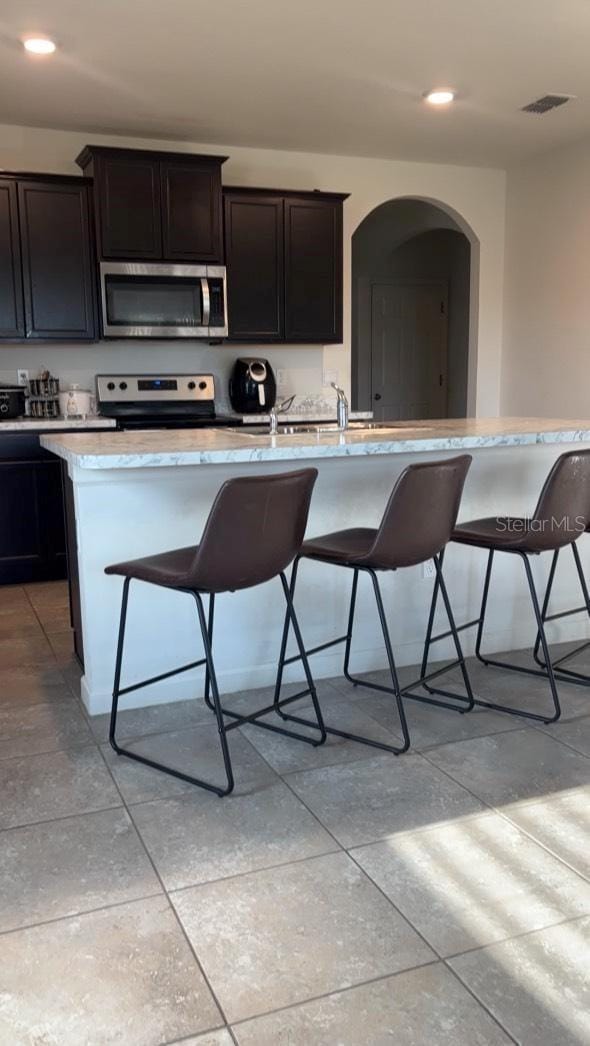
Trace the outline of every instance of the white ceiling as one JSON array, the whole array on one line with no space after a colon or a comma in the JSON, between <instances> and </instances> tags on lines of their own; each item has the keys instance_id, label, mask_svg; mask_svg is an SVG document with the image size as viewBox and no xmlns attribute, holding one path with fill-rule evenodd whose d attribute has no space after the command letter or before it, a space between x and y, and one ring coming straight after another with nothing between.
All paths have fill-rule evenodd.
<instances>
[{"instance_id":1,"label":"white ceiling","mask_svg":"<svg viewBox=\"0 0 590 1046\"><path fill-rule=\"evenodd\" d=\"M0 7L0 122L99 132L309 151L497 166L583 138L590 130L590 0L317 0L2 0ZM59 42L59 52L51 58L32 58L24 53L18 38L34 31L49 34ZM518 108L545 93L573 94L578 98L542 117L520 113ZM420 99L424 89L447 84L458 90L459 100L446 111L429 109Z\"/></svg>"}]
</instances>

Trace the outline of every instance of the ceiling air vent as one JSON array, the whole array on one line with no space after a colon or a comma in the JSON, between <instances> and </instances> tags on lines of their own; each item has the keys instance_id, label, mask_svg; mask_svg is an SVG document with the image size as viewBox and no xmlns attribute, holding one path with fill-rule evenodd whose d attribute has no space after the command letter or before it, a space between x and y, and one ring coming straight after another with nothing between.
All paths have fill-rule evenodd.
<instances>
[{"instance_id":1,"label":"ceiling air vent","mask_svg":"<svg viewBox=\"0 0 590 1046\"><path fill-rule=\"evenodd\" d=\"M543 114L568 102L572 96L566 95L548 94L522 107L522 111L537 114Z\"/></svg>"}]
</instances>

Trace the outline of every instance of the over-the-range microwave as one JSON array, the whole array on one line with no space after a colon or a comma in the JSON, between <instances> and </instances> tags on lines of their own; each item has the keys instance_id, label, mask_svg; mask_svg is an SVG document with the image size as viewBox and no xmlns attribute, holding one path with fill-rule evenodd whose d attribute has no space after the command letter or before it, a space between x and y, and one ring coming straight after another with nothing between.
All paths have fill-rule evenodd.
<instances>
[{"instance_id":1,"label":"over-the-range microwave","mask_svg":"<svg viewBox=\"0 0 590 1046\"><path fill-rule=\"evenodd\" d=\"M227 316L226 273L225 266L127 262L100 262L100 282L102 313L102 332L104 337L177 338L222 338L228 335Z\"/></svg>"}]
</instances>

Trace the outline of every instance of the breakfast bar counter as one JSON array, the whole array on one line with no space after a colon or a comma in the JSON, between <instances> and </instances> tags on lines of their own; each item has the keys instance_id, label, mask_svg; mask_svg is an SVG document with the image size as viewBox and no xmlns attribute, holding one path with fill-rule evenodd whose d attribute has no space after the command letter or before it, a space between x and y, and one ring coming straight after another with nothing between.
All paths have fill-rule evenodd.
<instances>
[{"instance_id":1,"label":"breakfast bar counter","mask_svg":"<svg viewBox=\"0 0 590 1046\"><path fill-rule=\"evenodd\" d=\"M590 447L590 420L495 418L393 423L342 432L317 430L273 436L246 430L210 429L44 434L42 445L65 461L71 579L77 649L84 659L82 698L92 715L109 710L122 582L103 573L107 564L197 543L215 495L223 481L236 475L271 473L312 464L319 471L306 534L310 536L351 526L377 526L396 478L414 460L436 460L466 451L473 455L459 519L506 514L531 515L547 471L560 454L575 447ZM264 592L256 588L220 598L216 616L215 652L220 690L225 693L272 684L283 619L283 597L278 583L270 583ZM199 658L194 602L183 595L136 582L132 583L122 686ZM310 648L345 632L350 584L348 572L306 562L300 570L296 605L306 645ZM399 665L415 663L421 656L432 581L417 567L385 579L384 594ZM487 650L526 648L534 639L535 629L524 579L509 556L500 558L490 596ZM458 622L478 616L486 554L456 546L447 553L445 571ZM352 668L364 671L386 666L371 592L361 582ZM198 669L129 695L122 707L201 696L203 675ZM569 564L555 581L555 609L580 603ZM341 674L342 650L334 647L313 658L312 667L317 678ZM585 638L589 632L581 615L555 623L550 636L556 640ZM543 555L532 564L539 587L543 586L550 563ZM590 548L582 538L579 548L586 568L590 568ZM473 634L464 632L465 650L473 650ZM299 665L292 665L288 679L300 679ZM393 585L397 588L395 605L386 599ZM437 657L451 652L441 644Z\"/></svg>"}]
</instances>

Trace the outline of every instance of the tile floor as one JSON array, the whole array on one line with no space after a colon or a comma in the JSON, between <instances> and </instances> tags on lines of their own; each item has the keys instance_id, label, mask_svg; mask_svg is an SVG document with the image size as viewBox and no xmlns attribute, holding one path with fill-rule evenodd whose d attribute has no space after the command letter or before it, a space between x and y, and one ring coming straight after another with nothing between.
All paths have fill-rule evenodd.
<instances>
[{"instance_id":1,"label":"tile floor","mask_svg":"<svg viewBox=\"0 0 590 1046\"><path fill-rule=\"evenodd\" d=\"M335 738L316 750L251 727L230 734L237 784L235 794L224 800L115 756L107 744L107 717L88 720L76 697L79 673L72 651L64 584L0 588L0 1044L41 1046L232 1046L479 1046L510 1043L542 1046L590 1043L590 802L590 691L563 686L564 719L555 727L536 726L483 709L464 717L410 703L408 711L415 749L400 759ZM210 713L197 701L121 713L121 734L134 746L212 775L221 770ZM319 685L326 719L394 743L398 724L385 696L356 690L337 678ZM474 689L537 706L544 696L540 682L473 666ZM253 692L228 698L236 707L248 707L268 695Z\"/></svg>"}]
</instances>

